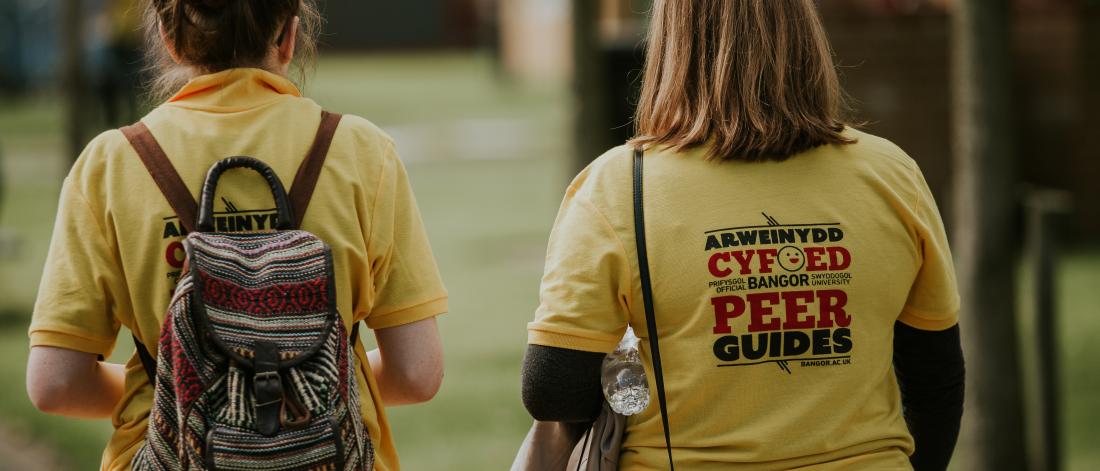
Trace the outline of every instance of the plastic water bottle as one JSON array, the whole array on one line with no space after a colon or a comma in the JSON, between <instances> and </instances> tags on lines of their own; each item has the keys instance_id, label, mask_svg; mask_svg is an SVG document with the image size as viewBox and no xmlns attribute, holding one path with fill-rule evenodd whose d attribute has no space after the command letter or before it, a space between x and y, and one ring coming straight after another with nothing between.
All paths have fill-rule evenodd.
<instances>
[{"instance_id":1,"label":"plastic water bottle","mask_svg":"<svg viewBox=\"0 0 1100 471\"><path fill-rule=\"evenodd\" d=\"M603 392L612 410L623 415L633 415L645 410L649 403L649 392L646 374L641 361L638 348L639 340L634 334L629 327L615 351L607 355L603 361L601 379Z\"/></svg>"}]
</instances>

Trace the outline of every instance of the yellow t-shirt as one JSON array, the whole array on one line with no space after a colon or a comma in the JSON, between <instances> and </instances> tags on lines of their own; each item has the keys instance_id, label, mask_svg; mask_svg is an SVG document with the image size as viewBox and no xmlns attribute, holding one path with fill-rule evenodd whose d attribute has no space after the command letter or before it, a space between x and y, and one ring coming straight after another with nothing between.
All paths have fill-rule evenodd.
<instances>
[{"instance_id":1,"label":"yellow t-shirt","mask_svg":"<svg viewBox=\"0 0 1100 471\"><path fill-rule=\"evenodd\" d=\"M30 328L30 343L108 355L113 349L120 326L127 326L155 353L159 330L183 261L181 224L125 137L115 129L101 134L88 145L64 182L52 240ZM338 127L315 192L305 214L303 229L315 234L332 247L338 310L349 328L353 320L364 320L371 329L392 327L436 316L447 310L447 299L408 180L392 140L369 121L345 114ZM322 109L282 77L256 69L233 69L192 79L177 95L142 118L194 195L198 193L209 166L226 156L245 155L261 158L273 168L288 188L317 131ZM136 355L127 364L125 393L112 418L115 431L105 451L101 470L124 470L143 439L153 391ZM274 203L261 177L251 171L235 170L221 178L215 208L218 231L271 230ZM378 389L361 345L357 348L362 414L376 453L376 470L400 469Z\"/></svg>"},{"instance_id":2,"label":"yellow t-shirt","mask_svg":"<svg viewBox=\"0 0 1100 471\"><path fill-rule=\"evenodd\" d=\"M646 236L676 465L684 470L875 469L911 469L907 457L914 445L902 416L899 393L892 367L892 331L896 320L921 329L940 330L954 325L959 304L951 257L939 213L917 165L891 142L850 129L858 144L822 146L782 162L705 162L703 149L680 153L656 149L644 155ZM662 469L668 465L652 371L636 256L631 185L632 150L620 146L600 157L577 177L567 191L551 235L536 318L529 326L529 343L592 352L611 352L629 324L643 340L640 348L650 382L650 407L630 418L620 464L623 470Z\"/></svg>"}]
</instances>

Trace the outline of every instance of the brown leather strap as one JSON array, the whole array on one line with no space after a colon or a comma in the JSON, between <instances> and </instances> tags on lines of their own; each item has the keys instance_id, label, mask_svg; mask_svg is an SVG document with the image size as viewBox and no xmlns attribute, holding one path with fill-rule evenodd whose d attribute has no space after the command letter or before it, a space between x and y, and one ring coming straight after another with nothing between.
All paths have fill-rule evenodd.
<instances>
[{"instance_id":1,"label":"brown leather strap","mask_svg":"<svg viewBox=\"0 0 1100 471\"><path fill-rule=\"evenodd\" d=\"M140 121L134 124L120 129L136 151L155 182L175 212L182 226L189 232L194 232L199 205L169 160L163 150L145 125Z\"/></svg>"},{"instance_id":2,"label":"brown leather strap","mask_svg":"<svg viewBox=\"0 0 1100 471\"><path fill-rule=\"evenodd\" d=\"M318 181L319 177L336 129L342 117L340 114L322 111L321 121L314 141L309 151L298 170L289 193L290 203L295 220L294 227L300 229L307 208Z\"/></svg>"},{"instance_id":3,"label":"brown leather strap","mask_svg":"<svg viewBox=\"0 0 1100 471\"><path fill-rule=\"evenodd\" d=\"M181 225L189 232L194 232L198 210L198 206L196 201L158 143L144 124L140 121L132 125L120 129L137 152L146 168L166 198L180 220ZM322 110L322 118L313 143L298 170L289 194L290 203L295 220L294 228L300 228L316 185L334 135L342 115Z\"/></svg>"}]
</instances>

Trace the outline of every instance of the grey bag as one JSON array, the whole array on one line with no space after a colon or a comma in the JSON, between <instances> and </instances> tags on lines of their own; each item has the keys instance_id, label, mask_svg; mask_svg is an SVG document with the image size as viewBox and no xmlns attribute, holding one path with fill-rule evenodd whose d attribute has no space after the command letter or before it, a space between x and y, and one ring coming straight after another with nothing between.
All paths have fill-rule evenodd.
<instances>
[{"instance_id":1,"label":"grey bag","mask_svg":"<svg viewBox=\"0 0 1100 471\"><path fill-rule=\"evenodd\" d=\"M575 423L535 421L523 442L510 471L617 471L620 451L625 431L626 417L612 411L605 401L601 413L591 427L586 429L583 424Z\"/></svg>"}]
</instances>

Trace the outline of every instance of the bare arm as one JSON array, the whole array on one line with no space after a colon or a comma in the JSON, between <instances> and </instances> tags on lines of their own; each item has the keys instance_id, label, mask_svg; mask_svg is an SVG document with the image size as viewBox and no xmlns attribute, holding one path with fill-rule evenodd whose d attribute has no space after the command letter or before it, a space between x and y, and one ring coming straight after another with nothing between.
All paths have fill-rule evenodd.
<instances>
[{"instance_id":1,"label":"bare arm","mask_svg":"<svg viewBox=\"0 0 1100 471\"><path fill-rule=\"evenodd\" d=\"M408 324L374 331L378 348L367 353L371 369L379 386L385 406L394 406L426 402L435 396L441 384L443 375L443 354L437 324L434 317Z\"/></svg>"},{"instance_id":2,"label":"bare arm","mask_svg":"<svg viewBox=\"0 0 1100 471\"><path fill-rule=\"evenodd\" d=\"M125 369L123 365L98 361L97 355L63 348L36 346L31 349L27 367L27 392L32 403L41 411L51 414L79 418L102 418L110 416L124 392Z\"/></svg>"}]
</instances>

